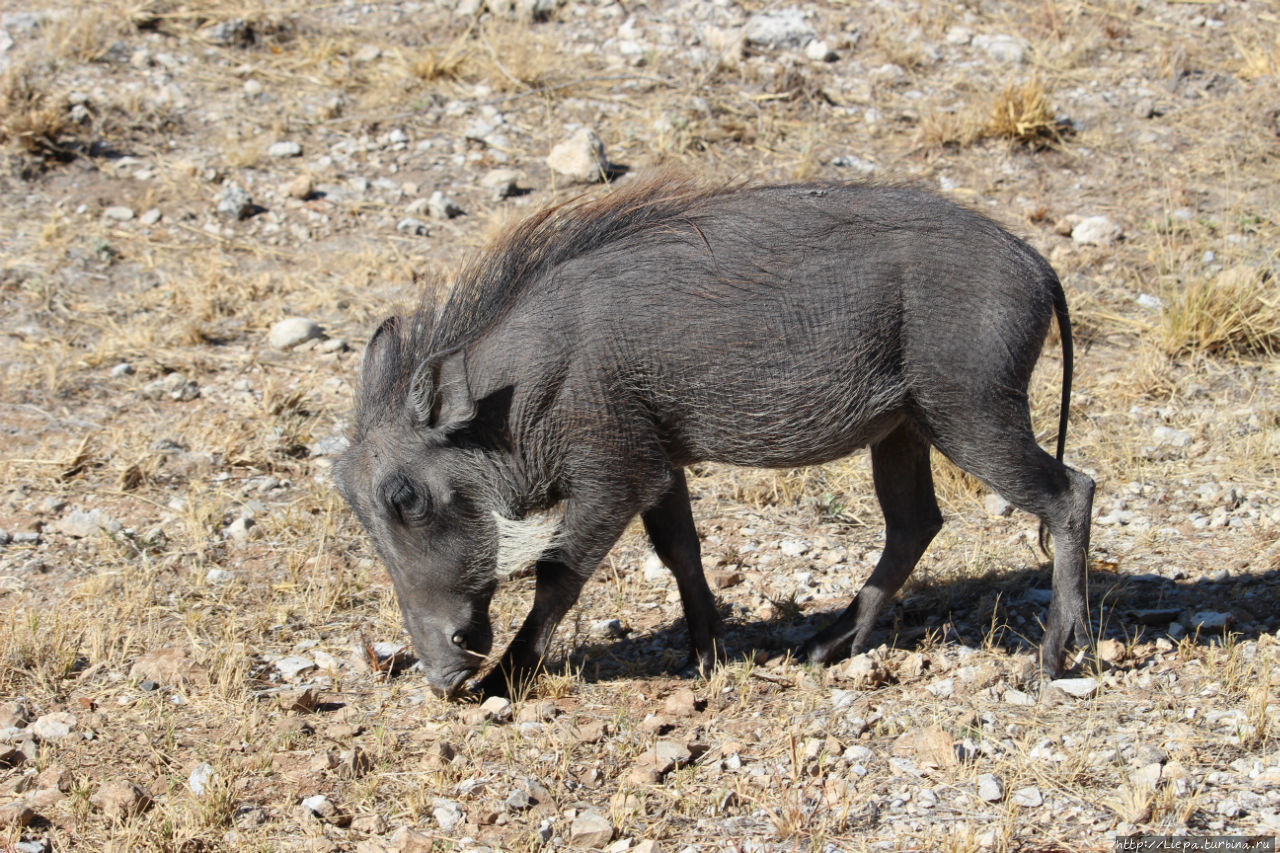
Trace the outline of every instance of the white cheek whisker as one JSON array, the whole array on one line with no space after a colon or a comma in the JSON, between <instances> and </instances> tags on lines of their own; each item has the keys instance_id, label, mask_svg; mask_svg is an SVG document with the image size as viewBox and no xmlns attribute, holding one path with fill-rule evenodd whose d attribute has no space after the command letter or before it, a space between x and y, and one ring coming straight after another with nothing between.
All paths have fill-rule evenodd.
<instances>
[{"instance_id":1,"label":"white cheek whisker","mask_svg":"<svg viewBox=\"0 0 1280 853\"><path fill-rule=\"evenodd\" d=\"M543 554L556 545L561 532L562 512L551 511L534 514L522 520L509 519L495 510L492 514L497 526L497 561L496 572L500 581L505 580L538 560Z\"/></svg>"}]
</instances>

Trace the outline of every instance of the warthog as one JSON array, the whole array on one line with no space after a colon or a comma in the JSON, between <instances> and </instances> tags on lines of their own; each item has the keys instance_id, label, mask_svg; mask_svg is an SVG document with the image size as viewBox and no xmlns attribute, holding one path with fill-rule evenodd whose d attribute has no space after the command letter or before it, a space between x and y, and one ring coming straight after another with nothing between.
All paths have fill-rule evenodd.
<instances>
[{"instance_id":1,"label":"warthog","mask_svg":"<svg viewBox=\"0 0 1280 853\"><path fill-rule=\"evenodd\" d=\"M337 481L389 569L403 614L430 684L451 696L485 663L492 644L489 608L504 544L530 515L559 505L564 513L534 568L537 586L530 614L480 689L500 693L538 669L552 632L631 519L639 512L655 551L677 579L696 665L709 666L718 658L718 621L714 598L705 580L683 467L703 460L768 468L826 463L868 445L887 538L878 565L847 609L802 649L809 659L827 663L864 646L886 601L899 589L942 524L929 466L931 445L1044 525L1055 540L1053 595L1041 654L1047 669L1059 671L1068 639L1086 640L1086 563L1094 482L1062 463L1073 355L1066 301L1056 273L1036 251L982 216L919 189L855 184L809 184L709 189L661 178L593 200L573 202L537 213L463 268L446 299L381 323L364 355L351 445L336 466ZM1064 370L1056 459L1039 446L1031 429L1028 382L1054 316L1061 330Z\"/></svg>"}]
</instances>

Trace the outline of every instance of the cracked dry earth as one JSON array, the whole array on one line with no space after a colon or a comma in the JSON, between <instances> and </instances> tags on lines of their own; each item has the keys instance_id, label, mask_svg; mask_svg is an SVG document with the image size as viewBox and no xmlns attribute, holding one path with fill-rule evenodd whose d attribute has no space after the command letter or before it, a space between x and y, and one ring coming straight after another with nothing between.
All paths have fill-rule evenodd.
<instances>
[{"instance_id":1,"label":"cracked dry earth","mask_svg":"<svg viewBox=\"0 0 1280 853\"><path fill-rule=\"evenodd\" d=\"M0 848L17 851L831 850L1108 851L1121 834L1280 834L1278 453L1277 136L1280 6L1267 0L753 2L295 2L123 0L62 4L0 0L0 429ZM517 702L444 703L414 673L388 578L329 480L346 429L360 353L371 328L521 215L589 189L604 156L616 185L662 165L708 180L878 179L931 185L1023 234L1062 274L1078 343L1067 460L1097 479L1090 596L1094 646L1064 681L1042 682L1034 666L1050 578L1030 520L934 455L946 524L865 654L825 669L795 664L787 654L846 604L874 565L883 539L865 455L819 469L761 472L706 465L690 473L709 577L724 609L731 662L704 678L680 674L688 641L673 583L633 529L614 550L556 636L551 672ZM1061 351L1051 339L1031 391L1046 445L1056 422ZM501 644L529 606L531 579L511 578L493 608Z\"/></svg>"}]
</instances>

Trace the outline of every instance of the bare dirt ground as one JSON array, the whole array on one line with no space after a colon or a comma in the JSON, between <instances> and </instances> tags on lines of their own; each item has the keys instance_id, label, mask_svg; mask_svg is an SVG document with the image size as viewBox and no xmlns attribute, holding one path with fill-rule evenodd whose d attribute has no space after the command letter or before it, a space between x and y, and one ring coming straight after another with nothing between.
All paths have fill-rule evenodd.
<instances>
[{"instance_id":1,"label":"bare dirt ground","mask_svg":"<svg viewBox=\"0 0 1280 853\"><path fill-rule=\"evenodd\" d=\"M1083 0L763 4L754 0L500 3L199 0L73 3L0 1L0 543L0 846L20 851L417 850L1108 850L1123 833L1280 835L1279 615L1280 302L1275 281L1280 234L1280 5L1272 0ZM547 166L547 152L582 126L595 129L622 182L663 165L709 180L865 179L929 184L1024 234L1061 272L1075 316L1077 356L1068 461L1098 479L1090 596L1097 650L1062 684L1041 683L1033 667L1050 585L1034 524L937 459L946 526L890 614L872 652L826 670L792 663L786 653L844 606L876 562L882 529L864 456L812 471L752 472L708 466L692 476L707 568L725 609L732 662L706 679L680 676L687 642L674 585L633 529L600 569L557 638L554 670L511 706L444 703L405 667L405 636L387 577L328 477L346 426L360 351L371 329L516 217L585 189ZM1046 445L1056 424L1060 353L1051 339L1032 390ZM531 580L507 583L494 608L500 644L524 616ZM324 335L284 349L269 338L283 318L310 319ZM454 217L429 200L437 190L463 211Z\"/></svg>"}]
</instances>

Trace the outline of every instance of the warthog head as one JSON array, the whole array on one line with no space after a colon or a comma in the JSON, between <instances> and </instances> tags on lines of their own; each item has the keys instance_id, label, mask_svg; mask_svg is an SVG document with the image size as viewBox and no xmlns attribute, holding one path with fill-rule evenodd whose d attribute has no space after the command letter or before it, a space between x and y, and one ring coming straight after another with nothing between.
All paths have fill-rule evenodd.
<instances>
[{"instance_id":1,"label":"warthog head","mask_svg":"<svg viewBox=\"0 0 1280 853\"><path fill-rule=\"evenodd\" d=\"M468 384L463 351L456 350L420 358L413 353L398 317L382 324L369 344L361 370L361 389L352 443L334 468L339 490L359 518L391 575L400 608L430 685L446 695L458 693L470 675L485 663L493 641L488 609L496 584L504 485L509 479L509 453L494 444L493 436L502 433L484 420L485 410L500 408L493 400L476 402Z\"/></svg>"}]
</instances>

